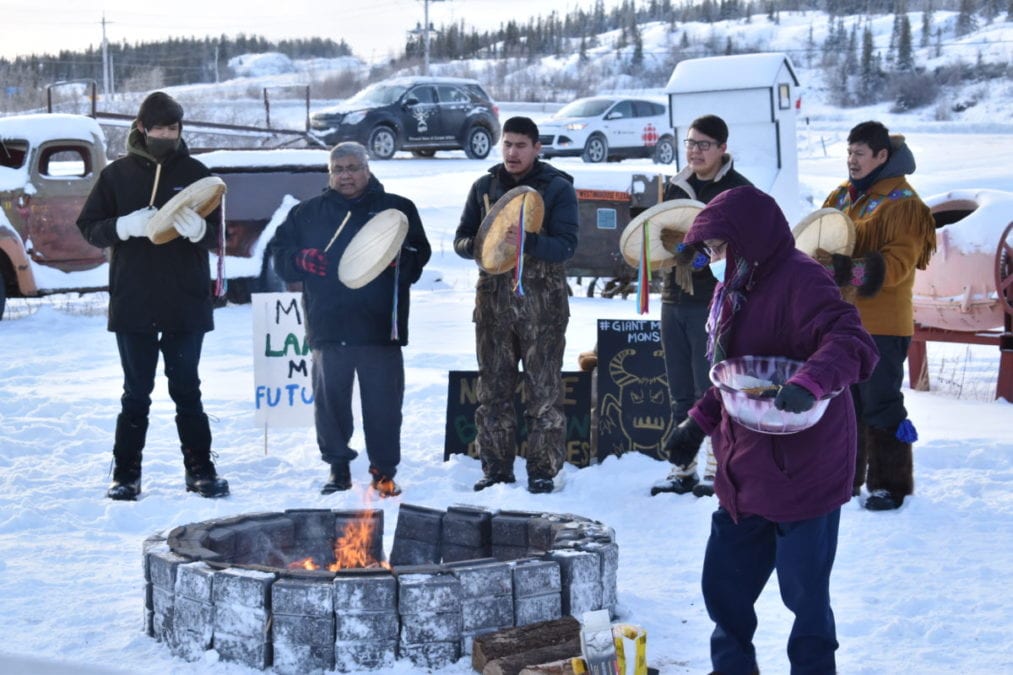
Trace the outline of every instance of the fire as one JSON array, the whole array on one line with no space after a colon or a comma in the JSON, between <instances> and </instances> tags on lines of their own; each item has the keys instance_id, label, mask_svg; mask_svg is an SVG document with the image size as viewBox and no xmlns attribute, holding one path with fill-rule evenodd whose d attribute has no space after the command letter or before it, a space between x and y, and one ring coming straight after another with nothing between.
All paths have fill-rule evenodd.
<instances>
[{"instance_id":1,"label":"fire","mask_svg":"<svg viewBox=\"0 0 1013 675\"><path fill-rule=\"evenodd\" d=\"M364 515L348 523L342 536L336 540L334 546L335 562L326 568L330 571L335 572L343 569L381 567L390 570L390 565L384 561L379 561L374 558L370 550L370 545L376 519ZM288 564L288 569L295 569L318 570L322 568L318 565L311 556Z\"/></svg>"}]
</instances>

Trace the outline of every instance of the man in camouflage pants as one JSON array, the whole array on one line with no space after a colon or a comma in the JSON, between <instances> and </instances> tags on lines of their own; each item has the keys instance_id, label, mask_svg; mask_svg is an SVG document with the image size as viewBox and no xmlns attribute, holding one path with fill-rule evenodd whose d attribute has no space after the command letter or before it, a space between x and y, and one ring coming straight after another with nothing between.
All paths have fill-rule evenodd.
<instances>
[{"instance_id":1,"label":"man in camouflage pants","mask_svg":"<svg viewBox=\"0 0 1013 675\"><path fill-rule=\"evenodd\" d=\"M455 249L463 258L475 258L474 239L489 208L508 191L523 184L537 190L544 200L544 216L540 232L525 234L523 272L516 290L513 269L500 274L479 273L474 316L479 377L477 391L479 406L475 415L477 439L484 475L473 487L478 491L499 483L515 483L513 467L516 450L516 417L513 400L519 376L523 376L527 442L528 490L534 494L553 491L553 479L563 464L566 421L563 413L560 378L569 312L564 262L573 255L577 245L578 207L572 177L537 159L541 149L537 125L527 117L512 117L503 124L502 163L494 166L472 185L455 237ZM516 223L506 230L506 240L517 235ZM523 362L523 375L518 372L518 364Z\"/></svg>"}]
</instances>

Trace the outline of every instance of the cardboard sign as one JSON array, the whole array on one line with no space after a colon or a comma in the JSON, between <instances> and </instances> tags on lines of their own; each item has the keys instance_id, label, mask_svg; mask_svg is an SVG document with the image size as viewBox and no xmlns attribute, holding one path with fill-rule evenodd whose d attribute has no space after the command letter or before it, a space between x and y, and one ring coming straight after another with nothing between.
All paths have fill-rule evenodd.
<instances>
[{"instance_id":1,"label":"cardboard sign","mask_svg":"<svg viewBox=\"0 0 1013 675\"><path fill-rule=\"evenodd\" d=\"M475 446L476 431L474 413L478 406L477 393L478 371L449 371L444 460L449 459L450 455L463 453L478 459L478 452ZM562 372L561 376L563 388L563 402L566 419L565 453L566 461L579 467L587 466L594 461L591 450L591 378L588 372ZM527 457L527 434L523 403L523 384L519 382L514 401L517 418L517 456Z\"/></svg>"},{"instance_id":2,"label":"cardboard sign","mask_svg":"<svg viewBox=\"0 0 1013 675\"><path fill-rule=\"evenodd\" d=\"M254 358L254 390L255 418L257 426L310 426L314 424L313 409L313 393L311 377L311 353L305 337L305 317L300 293L256 293L251 296L253 322Z\"/></svg>"},{"instance_id":3,"label":"cardboard sign","mask_svg":"<svg viewBox=\"0 0 1013 675\"><path fill-rule=\"evenodd\" d=\"M668 384L665 370L660 320L613 320L603 319L598 321L597 418L597 460L601 461L606 455L637 451L658 459L672 425L672 414Z\"/></svg>"}]
</instances>

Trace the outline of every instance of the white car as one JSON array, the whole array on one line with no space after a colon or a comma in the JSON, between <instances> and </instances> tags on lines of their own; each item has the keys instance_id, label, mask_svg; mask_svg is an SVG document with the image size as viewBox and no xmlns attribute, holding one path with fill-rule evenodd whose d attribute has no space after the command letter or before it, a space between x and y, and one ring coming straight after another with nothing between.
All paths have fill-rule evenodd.
<instances>
[{"instance_id":1,"label":"white car","mask_svg":"<svg viewBox=\"0 0 1013 675\"><path fill-rule=\"evenodd\" d=\"M670 164L676 157L675 141L669 122L667 105L664 100L639 97L598 96L579 99L565 106L549 118L538 123L543 158L579 156L586 162L595 163L630 158L653 158L656 163Z\"/></svg>"}]
</instances>

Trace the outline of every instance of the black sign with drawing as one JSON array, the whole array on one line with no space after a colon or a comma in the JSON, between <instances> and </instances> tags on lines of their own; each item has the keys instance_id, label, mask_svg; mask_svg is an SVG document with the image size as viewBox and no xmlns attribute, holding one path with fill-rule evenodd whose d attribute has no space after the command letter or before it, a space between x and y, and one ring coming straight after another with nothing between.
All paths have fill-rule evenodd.
<instances>
[{"instance_id":1,"label":"black sign with drawing","mask_svg":"<svg viewBox=\"0 0 1013 675\"><path fill-rule=\"evenodd\" d=\"M598 462L611 454L619 455L632 451L641 452L657 459L670 430L672 420L669 389L665 370L660 321L652 320L616 320L600 319L598 323L598 373L597 377L598 415L597 456Z\"/></svg>"},{"instance_id":2,"label":"black sign with drawing","mask_svg":"<svg viewBox=\"0 0 1013 675\"><path fill-rule=\"evenodd\" d=\"M476 430L474 420L474 414L478 404L476 391L478 379L478 371L449 371L444 460L449 459L450 455L463 453L475 458L479 455L475 445ZM578 467L583 467L591 464L591 377L589 372L562 372L564 414L567 422L566 439L566 461ZM517 432L518 456L525 457L527 431L524 417L522 384L519 384L515 399L518 423Z\"/></svg>"}]
</instances>

